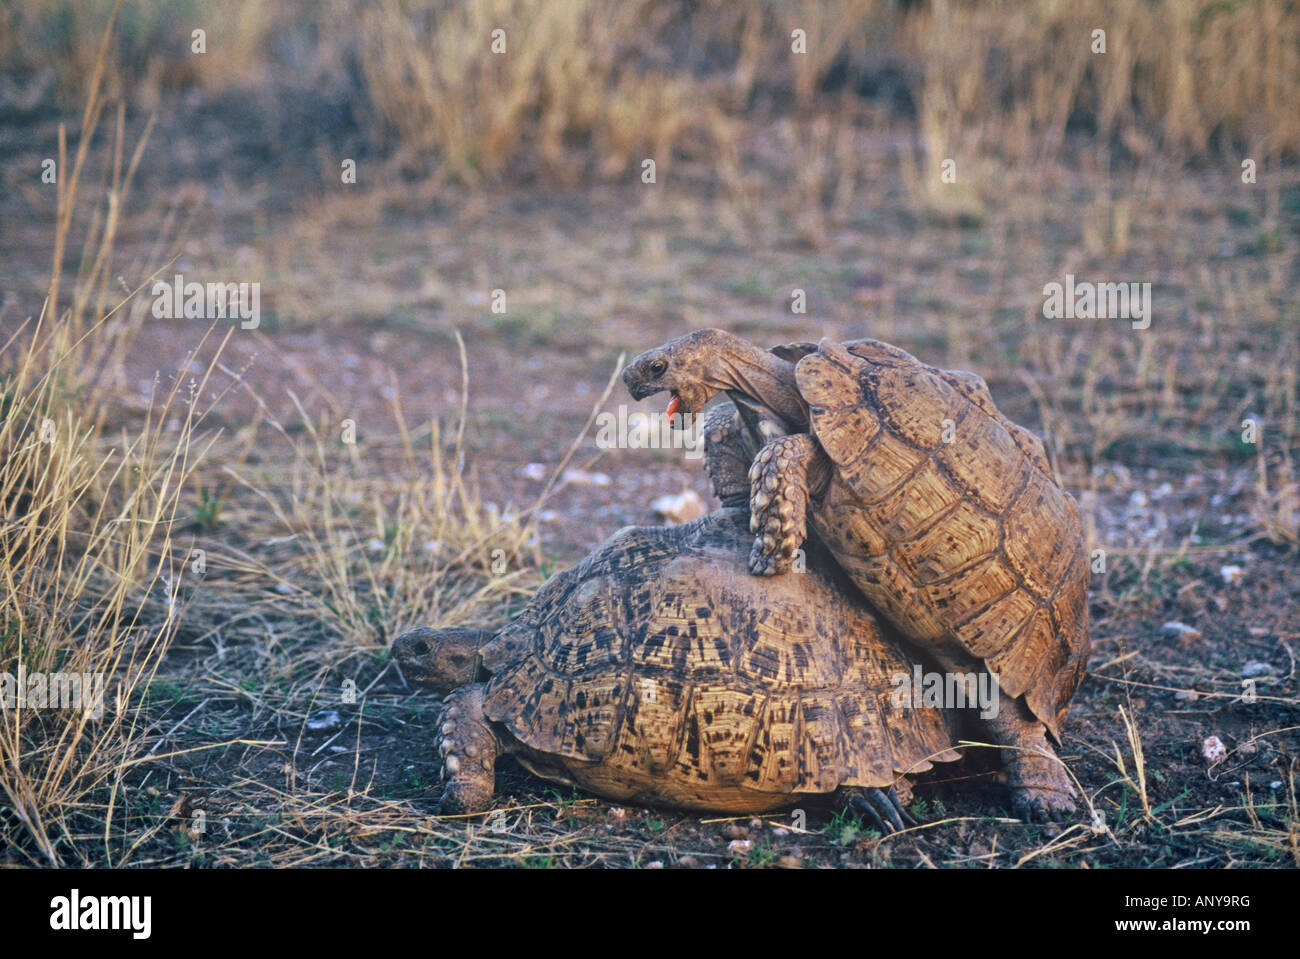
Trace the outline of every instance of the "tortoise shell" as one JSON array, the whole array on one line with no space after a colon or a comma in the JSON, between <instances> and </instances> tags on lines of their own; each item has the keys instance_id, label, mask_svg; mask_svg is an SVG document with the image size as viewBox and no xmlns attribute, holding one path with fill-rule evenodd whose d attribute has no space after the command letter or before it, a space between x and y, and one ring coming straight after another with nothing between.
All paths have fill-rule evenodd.
<instances>
[{"instance_id":1,"label":"tortoise shell","mask_svg":"<svg viewBox=\"0 0 1300 959\"><path fill-rule=\"evenodd\" d=\"M795 374L799 391L809 405L810 429L835 466L828 490L809 512L812 527L866 597L909 638L984 660L1008 695L1021 697L1057 740L1069 703L1082 678L1089 650L1087 595L1089 572L1079 511L1074 499L1056 483L1039 439L998 412L983 380L974 374L927 367L901 349L868 338L839 345L826 341L796 361Z\"/></svg>"},{"instance_id":2,"label":"tortoise shell","mask_svg":"<svg viewBox=\"0 0 1300 959\"><path fill-rule=\"evenodd\" d=\"M751 577L746 564L751 537L745 510L721 510L687 525L667 528L624 528L579 565L548 580L523 612L480 652L490 674L484 712L525 746L521 762L536 773L621 800L709 809L766 809L790 805L801 794L830 792L841 786L884 787L940 761L956 760L949 714L937 709L895 705L898 675L910 675L914 664L854 594L852 586L820 568L773 580Z\"/></svg>"}]
</instances>

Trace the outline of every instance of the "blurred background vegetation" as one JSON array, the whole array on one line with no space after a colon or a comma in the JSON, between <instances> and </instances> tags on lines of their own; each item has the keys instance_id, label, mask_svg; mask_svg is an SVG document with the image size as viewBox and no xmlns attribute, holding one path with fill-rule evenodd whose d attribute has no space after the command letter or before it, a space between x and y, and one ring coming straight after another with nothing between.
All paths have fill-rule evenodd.
<instances>
[{"instance_id":1,"label":"blurred background vegetation","mask_svg":"<svg viewBox=\"0 0 1300 959\"><path fill-rule=\"evenodd\" d=\"M1248 154L1263 165L1298 154L1300 139L1300 16L1291 0L1181 0L1121 3L1092 0L1005 2L857 0L734 3L723 0L562 0L376 0L157 0L123 7L108 60L105 93L149 110L172 94L200 92L207 97L248 97L291 104L305 92L316 102L309 117L288 107L273 112L269 140L298 142L303 121L322 137L345 134L409 172L434 173L467 182L504 174L564 182L621 176L643 156L708 155L735 157L747 120L779 116L896 119L915 131L920 165L960 151L999 164L1052 160L1073 149L1069 133L1084 133L1118 159L1161 155L1187 164ZM70 108L80 104L112 0L28 0L0 5L1 110L22 112L46 108L53 92ZM1067 54L1090 46L1093 28L1108 32L1105 58ZM513 55L494 55L487 38L500 26ZM206 31L207 56L191 55L191 30ZM832 176L851 177L853 157L838 154ZM807 54L791 55L793 30L806 31Z\"/></svg>"}]
</instances>

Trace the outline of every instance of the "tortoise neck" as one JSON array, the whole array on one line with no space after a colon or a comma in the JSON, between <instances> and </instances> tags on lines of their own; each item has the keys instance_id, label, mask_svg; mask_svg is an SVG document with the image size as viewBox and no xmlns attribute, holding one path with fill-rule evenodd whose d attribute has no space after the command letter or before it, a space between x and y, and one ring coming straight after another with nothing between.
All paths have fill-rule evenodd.
<instances>
[{"instance_id":1,"label":"tortoise neck","mask_svg":"<svg viewBox=\"0 0 1300 959\"><path fill-rule=\"evenodd\" d=\"M806 430L808 422L808 406L797 390L793 364L736 337L734 343L729 341L716 357L714 373L722 388L744 394L772 410L791 427L797 430Z\"/></svg>"}]
</instances>

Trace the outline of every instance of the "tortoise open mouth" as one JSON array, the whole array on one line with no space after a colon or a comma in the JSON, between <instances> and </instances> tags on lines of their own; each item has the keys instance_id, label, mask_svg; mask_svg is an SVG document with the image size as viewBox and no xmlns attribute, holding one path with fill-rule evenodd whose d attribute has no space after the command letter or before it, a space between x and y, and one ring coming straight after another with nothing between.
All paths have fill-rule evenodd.
<instances>
[{"instance_id":1,"label":"tortoise open mouth","mask_svg":"<svg viewBox=\"0 0 1300 959\"><path fill-rule=\"evenodd\" d=\"M680 412L682 400L679 394L675 390L671 394L671 398L666 409L666 416L670 421Z\"/></svg>"}]
</instances>

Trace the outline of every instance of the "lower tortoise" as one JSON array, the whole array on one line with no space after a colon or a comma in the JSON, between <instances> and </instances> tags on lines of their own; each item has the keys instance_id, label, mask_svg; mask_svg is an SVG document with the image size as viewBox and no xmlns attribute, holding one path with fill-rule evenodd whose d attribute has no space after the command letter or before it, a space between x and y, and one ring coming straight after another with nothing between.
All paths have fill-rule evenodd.
<instances>
[{"instance_id":1,"label":"lower tortoise","mask_svg":"<svg viewBox=\"0 0 1300 959\"><path fill-rule=\"evenodd\" d=\"M748 574L747 558L752 538L745 509L724 509L678 527L626 527L577 565L551 578L519 615L499 631L416 628L394 639L393 654L408 679L445 694L438 744L445 783L439 809L445 812L482 812L492 801L496 758L508 753L541 778L578 787L613 801L748 814L793 806L808 795L838 793L845 806L864 813L884 828L902 828L909 788L906 776L955 759L952 712L906 704L896 694L899 677L911 674L913 663L829 562L809 565L806 575L761 580Z\"/></svg>"}]
</instances>

